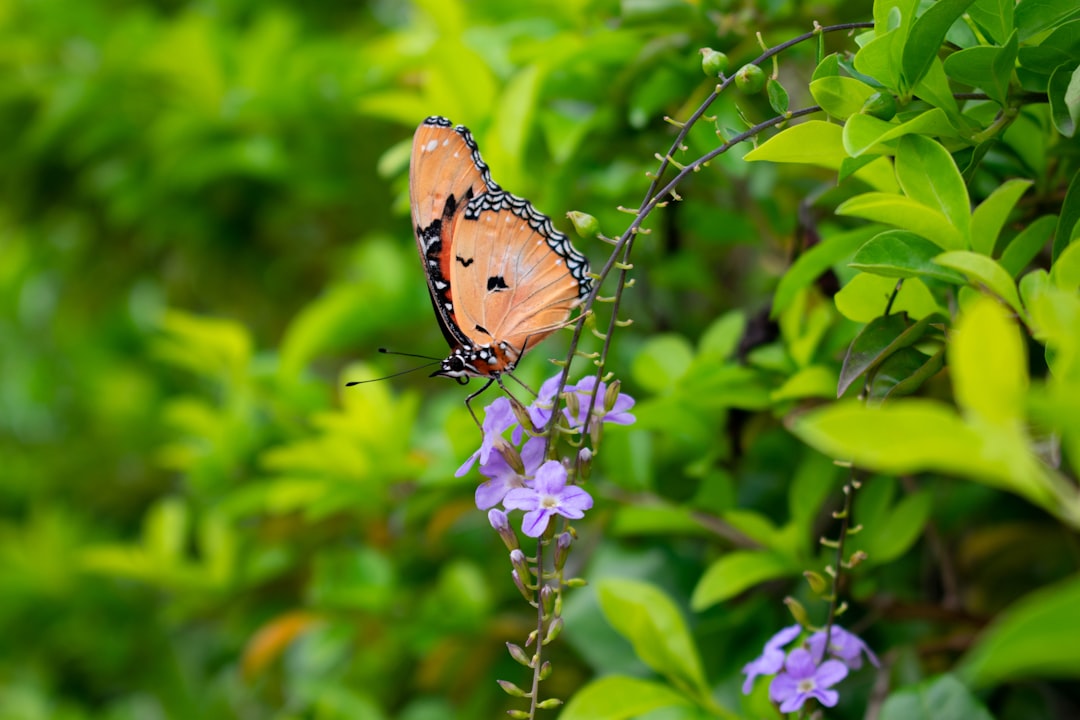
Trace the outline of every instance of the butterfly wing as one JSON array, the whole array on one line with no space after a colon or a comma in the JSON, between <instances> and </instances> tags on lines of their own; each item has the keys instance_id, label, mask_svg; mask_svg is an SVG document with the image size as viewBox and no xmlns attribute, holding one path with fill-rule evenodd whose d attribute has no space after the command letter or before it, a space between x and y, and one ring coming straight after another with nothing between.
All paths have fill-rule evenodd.
<instances>
[{"instance_id":1,"label":"butterfly wing","mask_svg":"<svg viewBox=\"0 0 1080 720\"><path fill-rule=\"evenodd\" d=\"M454 352L468 360L473 368L468 374L492 375L511 367L525 350L567 323L570 313L591 290L587 259L572 247L568 238L526 200L505 192L493 181L469 131L440 117L430 117L421 124L414 136L410 168L410 193L415 234L440 328ZM461 370L453 369L452 376L460 376Z\"/></svg>"},{"instance_id":2,"label":"butterfly wing","mask_svg":"<svg viewBox=\"0 0 1080 720\"><path fill-rule=\"evenodd\" d=\"M457 289L457 315L460 330L476 344L505 342L520 353L565 324L571 312L591 289L586 259L571 246L567 237L553 228L549 218L536 211L528 201L500 190L490 190L470 201L453 225L454 259L450 272L451 285Z\"/></svg>"},{"instance_id":3,"label":"butterfly wing","mask_svg":"<svg viewBox=\"0 0 1080 720\"><path fill-rule=\"evenodd\" d=\"M466 345L470 339L461 333L455 317L453 285L450 278L453 253L452 227L471 199L498 187L492 182L488 171L468 130L461 126L455 127L445 118L434 116L426 119L418 128L414 136L410 166L410 197L415 236L427 279L432 303L443 334L452 347Z\"/></svg>"}]
</instances>

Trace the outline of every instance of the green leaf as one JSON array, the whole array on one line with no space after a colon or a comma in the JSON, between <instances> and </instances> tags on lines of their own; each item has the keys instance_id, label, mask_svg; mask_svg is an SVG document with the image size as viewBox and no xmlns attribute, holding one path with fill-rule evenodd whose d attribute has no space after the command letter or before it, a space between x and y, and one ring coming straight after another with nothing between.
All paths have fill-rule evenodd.
<instances>
[{"instance_id":1,"label":"green leaf","mask_svg":"<svg viewBox=\"0 0 1080 720\"><path fill-rule=\"evenodd\" d=\"M961 83L984 90L989 97L1004 107L1007 103L1009 88L1018 51L1017 36L1014 31L1004 46L1000 47L977 46L953 53L944 61L944 70L948 76Z\"/></svg>"},{"instance_id":2,"label":"green leaf","mask_svg":"<svg viewBox=\"0 0 1080 720\"><path fill-rule=\"evenodd\" d=\"M813 72L811 79L811 84L815 81L824 78L839 76L839 55L836 53L832 53L821 60Z\"/></svg>"},{"instance_id":3,"label":"green leaf","mask_svg":"<svg viewBox=\"0 0 1080 720\"><path fill-rule=\"evenodd\" d=\"M700 355L707 355L714 358L727 359L733 355L746 329L746 316L744 311L738 310L733 310L721 316L711 323L701 335L698 345Z\"/></svg>"},{"instance_id":4,"label":"green leaf","mask_svg":"<svg viewBox=\"0 0 1080 720\"><path fill-rule=\"evenodd\" d=\"M897 285L896 280L867 273L861 273L852 278L833 298L838 310L848 319L860 323L868 323L881 314L887 305ZM945 314L924 283L918 278L909 278L903 282L892 305L892 312L905 312L913 318L921 318L934 313Z\"/></svg>"},{"instance_id":5,"label":"green leaf","mask_svg":"<svg viewBox=\"0 0 1080 720\"><path fill-rule=\"evenodd\" d=\"M934 262L945 267L954 269L964 274L973 285L981 286L995 294L1007 303L1023 318L1024 312L1015 284L1010 274L992 258L969 251L955 251L944 253L934 258Z\"/></svg>"},{"instance_id":6,"label":"green leaf","mask_svg":"<svg viewBox=\"0 0 1080 720\"><path fill-rule=\"evenodd\" d=\"M1015 0L975 0L968 9L969 16L984 29L992 40L998 44L1002 44L1013 33Z\"/></svg>"},{"instance_id":7,"label":"green leaf","mask_svg":"<svg viewBox=\"0 0 1080 720\"><path fill-rule=\"evenodd\" d=\"M1071 138L1076 134L1077 125L1080 120L1080 64L1058 66L1051 75L1048 88L1051 110L1051 116L1055 127L1064 137Z\"/></svg>"},{"instance_id":8,"label":"green leaf","mask_svg":"<svg viewBox=\"0 0 1080 720\"><path fill-rule=\"evenodd\" d=\"M892 474L905 474L928 471L937 471L992 482L997 486L1012 486L1008 469L998 459L985 452L986 443L980 433L966 424L952 409L940 402L921 399L901 399L878 406L868 406L858 401L843 400L801 415L791 423L792 432L813 448L839 460L849 461L868 470Z\"/></svg>"},{"instance_id":9,"label":"green leaf","mask_svg":"<svg viewBox=\"0 0 1080 720\"><path fill-rule=\"evenodd\" d=\"M770 105L775 112L780 115L787 113L789 106L789 97L787 92L779 82L770 76L766 85L766 90Z\"/></svg>"},{"instance_id":10,"label":"green leaf","mask_svg":"<svg viewBox=\"0 0 1080 720\"><path fill-rule=\"evenodd\" d=\"M1015 13L1015 23L1019 33L1019 40L1025 41L1047 29L1060 25L1064 20L1080 16L1080 9L1074 0L1027 0L1017 5Z\"/></svg>"},{"instance_id":11,"label":"green leaf","mask_svg":"<svg viewBox=\"0 0 1080 720\"><path fill-rule=\"evenodd\" d=\"M859 217L902 228L933 242L944 250L960 250L966 246L965 234L958 230L943 213L916 200L899 194L876 192L869 192L851 198L840 205L835 214Z\"/></svg>"},{"instance_id":12,"label":"green leaf","mask_svg":"<svg viewBox=\"0 0 1080 720\"><path fill-rule=\"evenodd\" d=\"M674 334L653 336L634 357L632 371L635 381L644 387L656 393L662 392L674 386L677 380L684 375L692 362L694 353L690 344L684 337Z\"/></svg>"},{"instance_id":13,"label":"green leaf","mask_svg":"<svg viewBox=\"0 0 1080 720\"><path fill-rule=\"evenodd\" d=\"M1032 185L1032 181L1023 179L1011 179L1001 185L973 211L971 221L971 242L973 251L989 256L993 254L1000 233L1010 212L1024 192Z\"/></svg>"},{"instance_id":14,"label":"green leaf","mask_svg":"<svg viewBox=\"0 0 1080 720\"><path fill-rule=\"evenodd\" d=\"M960 126L962 120L957 102L955 98L942 62L939 58L935 57L926 73L914 89L914 94L937 108L945 112L947 116L955 125Z\"/></svg>"},{"instance_id":15,"label":"green leaf","mask_svg":"<svg viewBox=\"0 0 1080 720\"><path fill-rule=\"evenodd\" d=\"M1050 271L1050 279L1054 286L1068 292L1076 292L1080 287L1080 244L1074 243L1066 248L1054 263Z\"/></svg>"},{"instance_id":16,"label":"green leaf","mask_svg":"<svg viewBox=\"0 0 1080 720\"><path fill-rule=\"evenodd\" d=\"M905 91L915 87L929 69L932 62L937 56L948 29L961 15L973 0L938 0L919 16L915 19L902 50L902 77Z\"/></svg>"},{"instance_id":17,"label":"green leaf","mask_svg":"<svg viewBox=\"0 0 1080 720\"><path fill-rule=\"evenodd\" d=\"M937 373L944 366L945 350L944 346L932 356L928 356L916 349L908 347L901 349L884 360L873 374L868 399L878 402L911 394L918 390L924 382Z\"/></svg>"},{"instance_id":18,"label":"green leaf","mask_svg":"<svg viewBox=\"0 0 1080 720\"><path fill-rule=\"evenodd\" d=\"M925 490L905 496L899 503L890 507L887 513L872 525L866 524L863 532L856 537L855 546L867 553L869 562L876 565L886 564L900 557L921 537L933 506L933 495Z\"/></svg>"},{"instance_id":19,"label":"green leaf","mask_svg":"<svg viewBox=\"0 0 1080 720\"><path fill-rule=\"evenodd\" d=\"M950 154L941 144L921 135L906 135L900 139L896 157L896 172L899 183L907 196L945 215L965 240L970 237L970 220L971 214L969 197L959 170Z\"/></svg>"},{"instance_id":20,"label":"green leaf","mask_svg":"<svg viewBox=\"0 0 1080 720\"><path fill-rule=\"evenodd\" d=\"M952 674L946 674L913 686L905 687L890 694L881 707L878 720L994 720L994 718L963 683Z\"/></svg>"},{"instance_id":21,"label":"green leaf","mask_svg":"<svg viewBox=\"0 0 1080 720\"><path fill-rule=\"evenodd\" d=\"M868 115L854 115L849 118L843 129L843 145L850 156L856 157L870 151L892 154L896 150L889 145L892 140L910 134L918 134L949 138L958 136L958 132L950 121L946 112L939 108L933 108L914 117L904 123L887 122Z\"/></svg>"},{"instance_id":22,"label":"green leaf","mask_svg":"<svg viewBox=\"0 0 1080 720\"><path fill-rule=\"evenodd\" d=\"M831 398L837 383L835 371L832 366L818 365L811 365L802 368L786 379L781 386L771 393L770 398L775 403L780 401L814 397Z\"/></svg>"},{"instance_id":23,"label":"green leaf","mask_svg":"<svg viewBox=\"0 0 1080 720\"><path fill-rule=\"evenodd\" d=\"M824 272L847 259L877 231L874 227L863 227L849 231L827 235L820 242L801 255L781 277L774 294L770 316L774 319L793 302L797 294L817 280ZM937 254L936 248L933 255Z\"/></svg>"},{"instance_id":24,"label":"green leaf","mask_svg":"<svg viewBox=\"0 0 1080 720\"><path fill-rule=\"evenodd\" d=\"M932 278L956 285L965 283L965 277L958 272L939 266L932 259L940 254L940 248L928 240L905 230L889 230L878 234L863 245L855 254L848 266L886 277L902 278L922 276Z\"/></svg>"},{"instance_id":25,"label":"green leaf","mask_svg":"<svg viewBox=\"0 0 1080 720\"><path fill-rule=\"evenodd\" d=\"M1070 244L1080 229L1080 170L1078 170L1071 180L1064 199L1055 232L1055 236L1052 254L1052 258L1055 262L1065 248Z\"/></svg>"},{"instance_id":26,"label":"green leaf","mask_svg":"<svg viewBox=\"0 0 1080 720\"><path fill-rule=\"evenodd\" d=\"M1011 240L1006 247L999 261L1002 267L1014 278L1018 277L1021 273L1051 238L1054 231L1057 220L1056 216L1048 215L1037 219Z\"/></svg>"},{"instance_id":27,"label":"green leaf","mask_svg":"<svg viewBox=\"0 0 1080 720\"><path fill-rule=\"evenodd\" d=\"M895 94L901 90L900 67L900 57L903 50L905 34L899 29L894 29L875 38L859 49L854 58L854 66L858 72L870 77L879 82L887 89Z\"/></svg>"},{"instance_id":28,"label":"green leaf","mask_svg":"<svg viewBox=\"0 0 1080 720\"><path fill-rule=\"evenodd\" d=\"M1026 596L998 616L995 622L986 630L960 662L959 672L968 682L979 688L990 687L1018 679L1055 677L1075 679L1080 676L1080 623L1076 623L1076 610L1080 605L1080 578L1074 576L1058 584L1040 589Z\"/></svg>"},{"instance_id":29,"label":"green leaf","mask_svg":"<svg viewBox=\"0 0 1080 720\"><path fill-rule=\"evenodd\" d=\"M655 671L664 676L685 692L700 696L708 693L699 656L684 619L678 608L665 593L654 585L634 580L611 578L605 578L597 582L597 593L601 608L608 623L631 643L639 659Z\"/></svg>"},{"instance_id":30,"label":"green leaf","mask_svg":"<svg viewBox=\"0 0 1080 720\"><path fill-rule=\"evenodd\" d=\"M838 76L830 76L812 81L809 86L810 91L815 100L829 115L841 119L845 119L852 115L858 114L866 100L878 90L854 78Z\"/></svg>"},{"instance_id":31,"label":"green leaf","mask_svg":"<svg viewBox=\"0 0 1080 720\"><path fill-rule=\"evenodd\" d=\"M699 612L719 602L732 598L747 589L763 582L783 577L795 577L798 573L798 569L792 566L789 561L777 554L769 551L758 551L740 550L727 553L707 568L701 578L691 597L691 608Z\"/></svg>"},{"instance_id":32,"label":"green leaf","mask_svg":"<svg viewBox=\"0 0 1080 720\"><path fill-rule=\"evenodd\" d=\"M903 314L891 314L876 318L864 327L855 338L849 347L844 359L837 388L837 397L843 396L853 382L871 370L898 349L912 345L922 337L928 326L932 316L928 316L911 325Z\"/></svg>"},{"instance_id":33,"label":"green leaf","mask_svg":"<svg viewBox=\"0 0 1080 720\"><path fill-rule=\"evenodd\" d=\"M1026 350L1018 328L996 301L983 297L964 310L950 339L948 357L956 402L964 410L979 416L994 424L1002 424L1023 419L1025 398L1028 382Z\"/></svg>"},{"instance_id":34,"label":"green leaf","mask_svg":"<svg viewBox=\"0 0 1080 720\"><path fill-rule=\"evenodd\" d=\"M652 681L629 677L614 675L592 681L576 691L559 715L560 720L629 720L663 708L692 706L691 700L666 685Z\"/></svg>"},{"instance_id":35,"label":"green leaf","mask_svg":"<svg viewBox=\"0 0 1080 720\"><path fill-rule=\"evenodd\" d=\"M835 124L819 120L811 120L788 128L770 138L743 156L746 161L767 161L817 165L831 169L838 169L842 160L847 157L841 138L841 127Z\"/></svg>"}]
</instances>

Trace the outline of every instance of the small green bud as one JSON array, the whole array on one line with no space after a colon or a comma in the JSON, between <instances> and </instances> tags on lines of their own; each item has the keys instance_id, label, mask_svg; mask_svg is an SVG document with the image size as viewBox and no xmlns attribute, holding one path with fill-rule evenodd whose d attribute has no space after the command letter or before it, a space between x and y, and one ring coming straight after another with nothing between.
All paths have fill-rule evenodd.
<instances>
[{"instance_id":1,"label":"small green bud","mask_svg":"<svg viewBox=\"0 0 1080 720\"><path fill-rule=\"evenodd\" d=\"M561 706L563 703L563 701L557 698L550 698L537 704L537 709L550 709Z\"/></svg>"},{"instance_id":2,"label":"small green bud","mask_svg":"<svg viewBox=\"0 0 1080 720\"><path fill-rule=\"evenodd\" d=\"M585 239L591 239L597 237L600 230L598 221L594 216L577 211L569 211L567 215L579 236Z\"/></svg>"},{"instance_id":3,"label":"small green bud","mask_svg":"<svg viewBox=\"0 0 1080 720\"><path fill-rule=\"evenodd\" d=\"M539 674L539 679L542 681L547 679L551 674L553 668L549 661L544 661L541 666Z\"/></svg>"},{"instance_id":4,"label":"small green bud","mask_svg":"<svg viewBox=\"0 0 1080 720\"><path fill-rule=\"evenodd\" d=\"M789 596L785 598L783 602L787 605L789 611L797 622L804 627L810 626L809 617L804 607L795 599Z\"/></svg>"},{"instance_id":5,"label":"small green bud","mask_svg":"<svg viewBox=\"0 0 1080 720\"><path fill-rule=\"evenodd\" d=\"M828 584L824 578L819 573L812 571L804 571L803 575L807 580L813 592L818 595L824 595L828 590Z\"/></svg>"},{"instance_id":6,"label":"small green bud","mask_svg":"<svg viewBox=\"0 0 1080 720\"><path fill-rule=\"evenodd\" d=\"M564 626L564 622L562 617L556 617L548 626L546 634L542 642L544 646L555 640L561 632Z\"/></svg>"},{"instance_id":7,"label":"small green bud","mask_svg":"<svg viewBox=\"0 0 1080 720\"><path fill-rule=\"evenodd\" d=\"M522 665L531 668L533 667L533 663L525 652L520 646L507 641L506 645L509 652L513 659Z\"/></svg>"},{"instance_id":8,"label":"small green bud","mask_svg":"<svg viewBox=\"0 0 1080 720\"><path fill-rule=\"evenodd\" d=\"M516 697L526 697L527 693L516 685L508 681L502 680L498 680L496 681L505 692L510 695Z\"/></svg>"},{"instance_id":9,"label":"small green bud","mask_svg":"<svg viewBox=\"0 0 1080 720\"><path fill-rule=\"evenodd\" d=\"M735 83L738 89L745 94L750 95L757 94L765 87L766 81L766 77L764 71L758 66L752 64L748 64L741 67L735 74Z\"/></svg>"},{"instance_id":10,"label":"small green bud","mask_svg":"<svg viewBox=\"0 0 1080 720\"><path fill-rule=\"evenodd\" d=\"M705 74L710 77L715 77L722 76L729 68L730 63L728 58L724 53L708 48L702 48L700 51L702 55L702 69Z\"/></svg>"},{"instance_id":11,"label":"small green bud","mask_svg":"<svg viewBox=\"0 0 1080 720\"><path fill-rule=\"evenodd\" d=\"M895 99L891 93L885 92L877 92L870 96L865 102L860 111L861 114L867 114L882 120L891 120L896 114L897 108Z\"/></svg>"},{"instance_id":12,"label":"small green bud","mask_svg":"<svg viewBox=\"0 0 1080 720\"><path fill-rule=\"evenodd\" d=\"M530 713L526 711L522 710L518 710L508 710L507 712L508 716L517 720L525 720L532 717Z\"/></svg>"}]
</instances>

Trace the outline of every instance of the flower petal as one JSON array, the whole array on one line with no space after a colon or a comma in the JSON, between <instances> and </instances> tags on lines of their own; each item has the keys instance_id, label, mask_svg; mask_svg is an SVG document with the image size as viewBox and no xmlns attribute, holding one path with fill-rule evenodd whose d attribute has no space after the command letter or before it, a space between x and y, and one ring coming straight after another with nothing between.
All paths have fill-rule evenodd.
<instances>
[{"instance_id":1,"label":"flower petal","mask_svg":"<svg viewBox=\"0 0 1080 720\"><path fill-rule=\"evenodd\" d=\"M516 488L509 491L503 499L503 504L506 509L514 509L530 511L536 510L539 505L539 497L535 490L528 488Z\"/></svg>"},{"instance_id":2,"label":"flower petal","mask_svg":"<svg viewBox=\"0 0 1080 720\"><path fill-rule=\"evenodd\" d=\"M538 509L526 513L523 519L522 530L524 534L530 537L539 537L547 528L551 513L549 509Z\"/></svg>"},{"instance_id":3,"label":"flower petal","mask_svg":"<svg viewBox=\"0 0 1080 720\"><path fill-rule=\"evenodd\" d=\"M837 660L827 660L819 666L814 674L814 680L818 687L824 688L831 687L842 680L847 676L849 671L847 666L843 663Z\"/></svg>"},{"instance_id":4,"label":"flower petal","mask_svg":"<svg viewBox=\"0 0 1080 720\"><path fill-rule=\"evenodd\" d=\"M535 475L535 486L537 493L541 494L560 495L563 491L565 487L567 476L566 469L557 460L549 460L539 467Z\"/></svg>"}]
</instances>

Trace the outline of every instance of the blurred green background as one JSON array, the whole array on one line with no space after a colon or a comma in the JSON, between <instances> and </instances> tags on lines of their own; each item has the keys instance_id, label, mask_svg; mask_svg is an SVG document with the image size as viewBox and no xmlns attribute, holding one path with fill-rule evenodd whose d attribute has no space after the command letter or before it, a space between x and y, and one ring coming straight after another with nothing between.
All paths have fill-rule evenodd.
<instances>
[{"instance_id":1,"label":"blurred green background","mask_svg":"<svg viewBox=\"0 0 1080 720\"><path fill-rule=\"evenodd\" d=\"M647 186L646 174L674 134L662 116L685 117L716 84L701 74L698 47L719 47L740 63L758 54L755 30L775 43L822 23L866 20L870 4L648 0L299 2L146 0L0 0L0 600L0 718L479 718L513 707L493 678L522 679L503 643L523 641L532 618L510 581L503 546L471 502L476 479L452 474L479 442L458 386L417 374L345 391L342 383L406 369L411 361L377 355L378 346L442 356L446 348L431 312L408 220L406 171L412 130L427 115L440 114L471 127L497 182L550 214L564 231L566 210L590 211L609 235L621 233ZM636 325L618 336L612 368L642 403L666 387L653 371L656 358L691 360L706 329L724 336L767 310L771 293L802 238L795 231L803 197L838 192L828 174L743 164L740 151L719 159L682 189L684 201L650 218L652 234L636 247L637 282L624 310ZM748 506L782 517L791 476L819 477L825 493L839 487L839 470L792 438L769 412L732 411L720 399L689 417L665 404L644 405L638 426L609 432L599 462L600 492L587 573L645 576L685 599L722 540L696 524L612 510L621 500L650 496L699 513ZM708 671L736 698L740 669L784 623L783 586L694 616ZM915 616L870 641L885 647L1015 599L1023 588L1063 576L1071 561L1052 552L1036 567L1026 553L989 565L986 536L964 559L985 583L966 610ZM566 698L597 672L643 671L583 592L567 606L568 630L555 646L549 692ZM946 485L935 507L1006 517L1015 529L1043 517L984 487ZM916 550L860 589L902 603L937 594ZM813 46L784 55L793 108L813 66ZM559 336L532 353L519 375L536 385L566 345ZM812 341L836 358L858 327L834 316ZM691 157L716 146L716 135L705 125L691 134ZM733 102L717 105L719 127L741 126ZM741 108L753 122L771 116L763 97ZM576 245L599 264L607 246L578 240ZM874 506L884 514L898 486L886 483ZM1061 545L1062 532L1047 527L1042 540Z\"/></svg>"}]
</instances>

